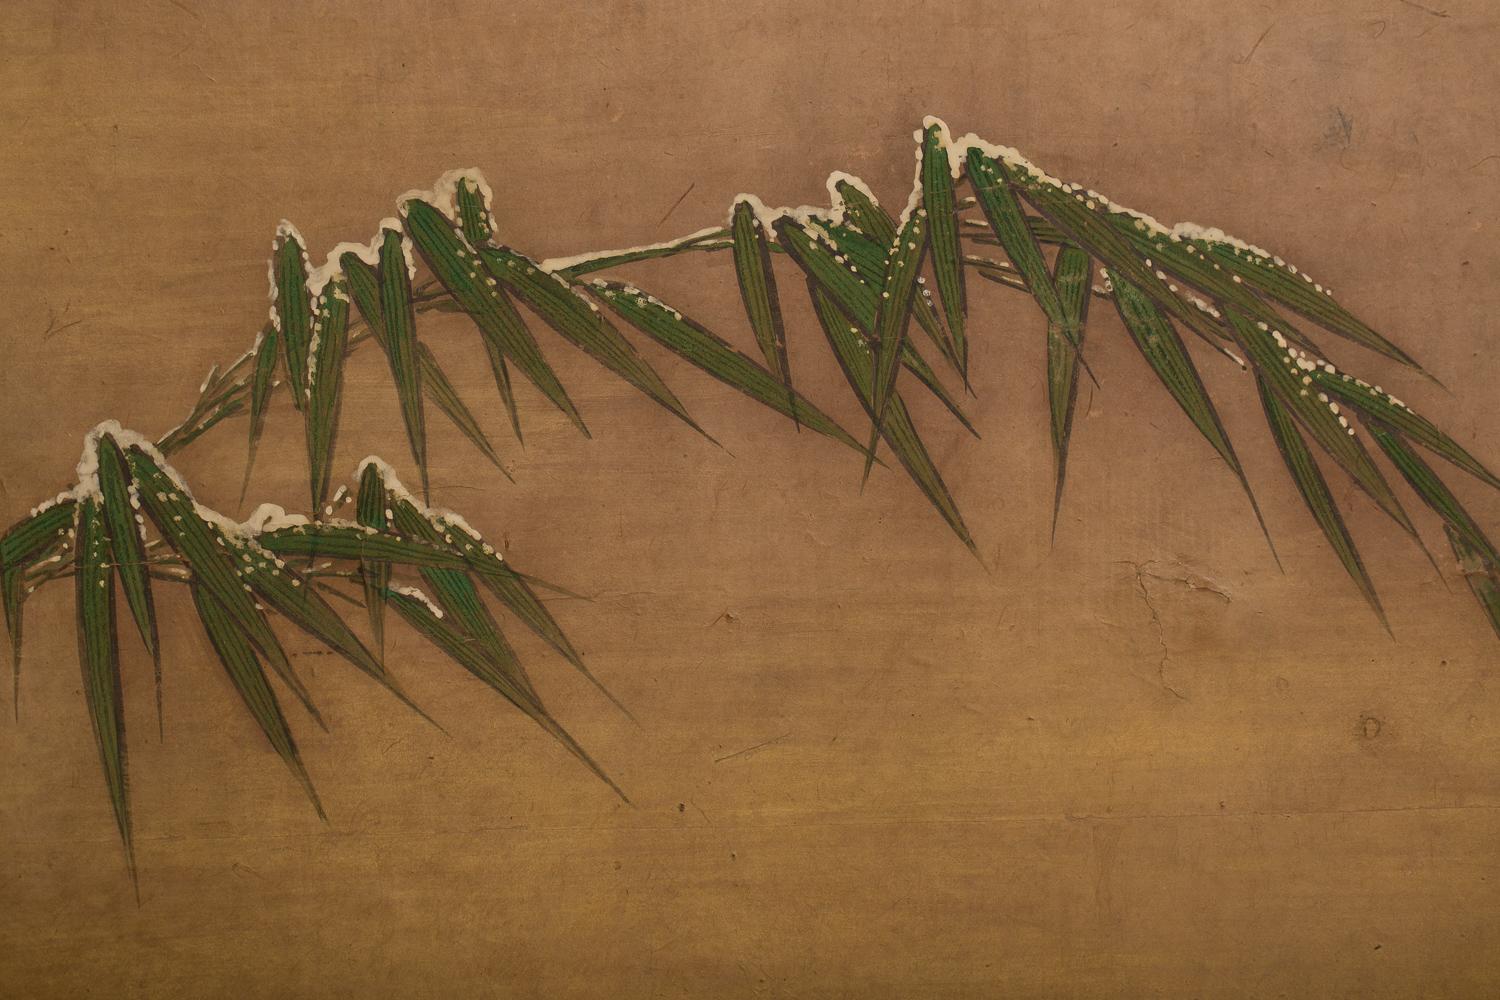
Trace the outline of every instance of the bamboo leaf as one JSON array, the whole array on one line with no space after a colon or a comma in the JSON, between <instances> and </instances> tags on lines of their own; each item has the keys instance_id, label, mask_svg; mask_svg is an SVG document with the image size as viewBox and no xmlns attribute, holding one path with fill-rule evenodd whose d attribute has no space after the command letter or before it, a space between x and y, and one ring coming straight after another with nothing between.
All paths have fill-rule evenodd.
<instances>
[{"instance_id":1,"label":"bamboo leaf","mask_svg":"<svg viewBox=\"0 0 1500 1000\"><path fill-rule=\"evenodd\" d=\"M896 238L895 222L884 209L846 181L842 181L835 187L838 192L849 192L858 197L872 215L885 223L878 229L882 236L870 236L871 231L827 220L820 220L820 224L831 242L837 245L846 266L860 274L876 278L883 275L886 251ZM959 367L955 350L933 303L931 294L925 284L919 283L921 293L912 302L913 316L947 361L956 371ZM847 200L852 194L844 194L846 218L852 218Z\"/></svg>"},{"instance_id":2,"label":"bamboo leaf","mask_svg":"<svg viewBox=\"0 0 1500 1000\"><path fill-rule=\"evenodd\" d=\"M126 462L144 510L160 531L162 537L192 572L193 577L228 613L321 727L326 726L255 600L246 570L257 554L250 552L232 523L197 505L184 487L159 466L153 457L133 445L125 450ZM266 561L275 558L266 552Z\"/></svg>"},{"instance_id":3,"label":"bamboo leaf","mask_svg":"<svg viewBox=\"0 0 1500 1000\"><path fill-rule=\"evenodd\" d=\"M1475 598L1481 606L1496 633L1500 638L1500 565L1485 560L1481 552L1472 547L1461 533L1455 530L1451 525L1445 524L1444 528L1462 573Z\"/></svg>"},{"instance_id":4,"label":"bamboo leaf","mask_svg":"<svg viewBox=\"0 0 1500 1000\"><path fill-rule=\"evenodd\" d=\"M540 318L559 334L692 427L707 436L653 369L599 312L596 304L579 296L565 278L543 271L535 261L509 248L481 249L480 254L492 276L512 291Z\"/></svg>"},{"instance_id":5,"label":"bamboo leaf","mask_svg":"<svg viewBox=\"0 0 1500 1000\"><path fill-rule=\"evenodd\" d=\"M953 176L948 153L946 127L930 122L924 124L919 172L922 191L922 204L925 208L932 249L934 272L948 327L952 334L960 371L967 382L968 362L968 347L965 327L967 308L961 245L954 194ZM877 413L881 412L880 399L877 393Z\"/></svg>"},{"instance_id":6,"label":"bamboo leaf","mask_svg":"<svg viewBox=\"0 0 1500 1000\"><path fill-rule=\"evenodd\" d=\"M1236 338L1266 383L1316 442L1331 456L1380 507L1420 543L1420 538L1400 503L1358 439L1348 421L1313 383L1309 372L1317 367L1305 354L1287 342L1281 334L1264 323L1252 322L1230 307L1227 314Z\"/></svg>"},{"instance_id":7,"label":"bamboo leaf","mask_svg":"<svg viewBox=\"0 0 1500 1000\"><path fill-rule=\"evenodd\" d=\"M489 244L494 234L494 226L491 207L487 194L473 177L463 176L458 179L454 189L456 207L463 237L471 247L480 247Z\"/></svg>"},{"instance_id":8,"label":"bamboo leaf","mask_svg":"<svg viewBox=\"0 0 1500 1000\"><path fill-rule=\"evenodd\" d=\"M785 386L786 412L796 424L799 420L791 378L784 328L770 252L770 245L762 224L753 206L745 200L736 200L732 212L733 256L738 284L748 320L769 370L775 379Z\"/></svg>"},{"instance_id":9,"label":"bamboo leaf","mask_svg":"<svg viewBox=\"0 0 1500 1000\"><path fill-rule=\"evenodd\" d=\"M126 747L109 536L99 500L89 497L78 504L77 546L75 556L75 587L79 651L84 693L112 805L132 880L136 879L128 791Z\"/></svg>"},{"instance_id":10,"label":"bamboo leaf","mask_svg":"<svg viewBox=\"0 0 1500 1000\"><path fill-rule=\"evenodd\" d=\"M248 453L240 498L242 503L247 490L259 443L264 431L266 417L279 355L278 351L280 335L274 326L267 326L257 337L254 347L254 365L251 384L251 390Z\"/></svg>"},{"instance_id":11,"label":"bamboo leaf","mask_svg":"<svg viewBox=\"0 0 1500 1000\"><path fill-rule=\"evenodd\" d=\"M1256 382L1267 422L1289 472L1311 514L1346 570L1388 632L1389 625L1377 594L1325 480L1292 415L1266 377L1257 371Z\"/></svg>"},{"instance_id":12,"label":"bamboo leaf","mask_svg":"<svg viewBox=\"0 0 1500 1000\"><path fill-rule=\"evenodd\" d=\"M1098 214L1089 197L1073 186L1066 187L1020 163L1014 164L986 155L972 159L970 176L976 191L1004 182L1050 221L1070 240L1088 251L1108 268L1137 287L1170 316L1220 350L1225 337L1224 330L1205 313L1181 300L1154 271L1145 265L1126 238Z\"/></svg>"},{"instance_id":13,"label":"bamboo leaf","mask_svg":"<svg viewBox=\"0 0 1500 1000\"><path fill-rule=\"evenodd\" d=\"M278 229L273 245L271 322L283 348L295 407L299 410L305 407L311 320L311 305L307 285L309 270L307 253L296 230L284 222Z\"/></svg>"},{"instance_id":14,"label":"bamboo leaf","mask_svg":"<svg viewBox=\"0 0 1500 1000\"><path fill-rule=\"evenodd\" d=\"M625 714L633 719L630 712L589 669L567 638L554 618L540 602L523 577L510 568L498 551L470 526L447 512L421 509L405 497L387 496L395 529L404 536L447 549L463 558L469 570L525 625L565 657L572 666Z\"/></svg>"},{"instance_id":15,"label":"bamboo leaf","mask_svg":"<svg viewBox=\"0 0 1500 1000\"><path fill-rule=\"evenodd\" d=\"M832 244L827 236L807 225L783 216L773 223L780 244L810 279L830 295L837 309L846 315L867 337L874 332L880 292L860 276L866 269L854 270L848 262L839 260L846 245L844 239ZM958 404L942 385L908 338L902 348L903 365L921 380L970 431L974 430Z\"/></svg>"},{"instance_id":16,"label":"bamboo leaf","mask_svg":"<svg viewBox=\"0 0 1500 1000\"><path fill-rule=\"evenodd\" d=\"M984 153L976 148L970 148L968 154L968 170L977 202L993 234L1040 307L1049 324L1063 323L1062 308L1036 236L1012 188L997 177L987 166Z\"/></svg>"},{"instance_id":17,"label":"bamboo leaf","mask_svg":"<svg viewBox=\"0 0 1500 1000\"><path fill-rule=\"evenodd\" d=\"M391 528L387 492L381 466L375 463L367 463L361 468L356 503L356 516L359 524L373 530L385 531ZM385 594L390 583L392 568L389 560L366 557L361 559L360 568L365 602L377 648L384 651L384 626Z\"/></svg>"},{"instance_id":18,"label":"bamboo leaf","mask_svg":"<svg viewBox=\"0 0 1500 1000\"><path fill-rule=\"evenodd\" d=\"M715 378L758 402L795 419L809 428L857 449L862 447L832 419L794 391L775 373L767 370L692 319L634 286L596 278L585 286L626 322Z\"/></svg>"},{"instance_id":19,"label":"bamboo leaf","mask_svg":"<svg viewBox=\"0 0 1500 1000\"><path fill-rule=\"evenodd\" d=\"M873 422L871 438L866 453L864 476L868 477L880 436L888 401L893 391L901 357L923 259L931 239L927 213L919 200L909 213L896 238L887 249L880 293L877 300L872 343L874 350L871 408Z\"/></svg>"},{"instance_id":20,"label":"bamboo leaf","mask_svg":"<svg viewBox=\"0 0 1500 1000\"><path fill-rule=\"evenodd\" d=\"M330 472L339 416L345 357L348 341L348 305L347 282L336 276L329 280L317 299L309 349L307 388L308 403L304 415L310 473L310 484L313 510L321 508L327 500L330 483Z\"/></svg>"},{"instance_id":21,"label":"bamboo leaf","mask_svg":"<svg viewBox=\"0 0 1500 1000\"><path fill-rule=\"evenodd\" d=\"M13 673L13 711L19 716L19 684L23 634L23 608L25 597L25 576L28 568L60 546L66 551L70 535L75 533L76 502L67 496L39 507L0 536L0 605L3 609L10 645Z\"/></svg>"},{"instance_id":22,"label":"bamboo leaf","mask_svg":"<svg viewBox=\"0 0 1500 1000\"><path fill-rule=\"evenodd\" d=\"M448 620L442 612L419 595L400 590L390 590L386 599L417 632L461 666L493 688L551 735L612 789L623 801L630 801L623 792L562 726L555 721L536 698L502 675L495 674L464 632Z\"/></svg>"},{"instance_id":23,"label":"bamboo leaf","mask_svg":"<svg viewBox=\"0 0 1500 1000\"><path fill-rule=\"evenodd\" d=\"M1085 251L1066 246L1058 254L1054 274L1046 279L1049 286L1055 286L1060 308L1057 322L1047 323L1047 380L1055 470L1055 492L1052 530L1054 537L1064 484L1068 447L1076 401L1080 360L1079 352L1084 340L1088 306L1091 293L1091 260Z\"/></svg>"},{"instance_id":24,"label":"bamboo leaf","mask_svg":"<svg viewBox=\"0 0 1500 1000\"><path fill-rule=\"evenodd\" d=\"M1198 241L1200 247L1220 265L1271 299L1312 320L1325 329L1422 372L1418 363L1398 347L1343 308L1332 296L1332 292L1313 282L1310 277L1270 255L1222 242Z\"/></svg>"},{"instance_id":25,"label":"bamboo leaf","mask_svg":"<svg viewBox=\"0 0 1500 1000\"><path fill-rule=\"evenodd\" d=\"M283 760L306 792L320 818L327 820L326 814L303 763L283 713L257 658L254 645L245 635L228 611L211 596L206 588L194 584L191 589L197 613L213 648L234 687L273 748Z\"/></svg>"},{"instance_id":26,"label":"bamboo leaf","mask_svg":"<svg viewBox=\"0 0 1500 1000\"><path fill-rule=\"evenodd\" d=\"M412 290L414 267L404 235L395 229L383 228L378 267L380 314L383 319L388 358L397 392L413 458L418 469L424 495L429 491L423 398L420 386L420 369L416 362L417 338Z\"/></svg>"},{"instance_id":27,"label":"bamboo leaf","mask_svg":"<svg viewBox=\"0 0 1500 1000\"><path fill-rule=\"evenodd\" d=\"M95 445L98 467L97 478L102 500L102 510L116 572L141 639L152 658L159 734L162 726L162 675L159 639L144 539L144 518L139 512L140 502L126 467L124 454L112 435L102 434Z\"/></svg>"},{"instance_id":28,"label":"bamboo leaf","mask_svg":"<svg viewBox=\"0 0 1500 1000\"><path fill-rule=\"evenodd\" d=\"M1159 380L1194 425L1240 480L1258 520L1265 525L1243 470L1185 345L1170 322L1141 290L1112 271L1107 271L1111 294L1123 323L1139 351Z\"/></svg>"},{"instance_id":29,"label":"bamboo leaf","mask_svg":"<svg viewBox=\"0 0 1500 1000\"><path fill-rule=\"evenodd\" d=\"M417 344L418 381L424 394L436 404L471 442L504 474L509 478L486 435L455 389L428 346L419 340ZM347 254L340 260L353 300L364 318L372 336L389 358L383 315L380 309L378 272L353 254Z\"/></svg>"},{"instance_id":30,"label":"bamboo leaf","mask_svg":"<svg viewBox=\"0 0 1500 1000\"><path fill-rule=\"evenodd\" d=\"M1400 434L1376 421L1369 423L1370 433L1384 453L1423 502L1441 517L1448 528L1459 533L1471 549L1477 550L1490 565L1500 565L1500 554L1462 504L1425 461L1410 448Z\"/></svg>"},{"instance_id":31,"label":"bamboo leaf","mask_svg":"<svg viewBox=\"0 0 1500 1000\"><path fill-rule=\"evenodd\" d=\"M588 430L563 387L495 275L488 274L475 249L437 208L417 198L404 203L406 225L414 242L437 279L474 322L480 332L502 395L508 395L506 360L514 361L526 377L586 435Z\"/></svg>"},{"instance_id":32,"label":"bamboo leaf","mask_svg":"<svg viewBox=\"0 0 1500 1000\"><path fill-rule=\"evenodd\" d=\"M443 567L462 570L467 566L463 558L442 548L361 526L336 522L323 521L282 528L260 534L255 541L267 551L283 556L290 555L329 559L349 559L365 562L381 561L421 567Z\"/></svg>"},{"instance_id":33,"label":"bamboo leaf","mask_svg":"<svg viewBox=\"0 0 1500 1000\"><path fill-rule=\"evenodd\" d=\"M898 391L892 395L885 420L881 425L882 435L908 473L958 537L977 557L977 550L957 508L912 423ZM833 295L814 280L809 280L809 289L822 329L851 387L873 421L873 356L868 342L849 316L840 310Z\"/></svg>"},{"instance_id":34,"label":"bamboo leaf","mask_svg":"<svg viewBox=\"0 0 1500 1000\"><path fill-rule=\"evenodd\" d=\"M1500 488L1500 479L1448 436L1393 395L1348 374L1329 370L1324 367L1317 367L1309 373L1315 385L1327 394L1344 400L1363 413L1398 431L1492 487Z\"/></svg>"}]
</instances>

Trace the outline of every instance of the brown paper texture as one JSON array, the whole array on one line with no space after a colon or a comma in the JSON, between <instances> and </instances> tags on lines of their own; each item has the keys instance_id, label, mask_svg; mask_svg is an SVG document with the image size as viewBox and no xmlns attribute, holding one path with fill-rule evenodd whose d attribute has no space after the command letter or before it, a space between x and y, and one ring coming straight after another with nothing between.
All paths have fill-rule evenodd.
<instances>
[{"instance_id":1,"label":"brown paper texture","mask_svg":"<svg viewBox=\"0 0 1500 1000\"><path fill-rule=\"evenodd\" d=\"M529 386L519 390L527 444L516 445L472 327L455 315L422 326L517 480L509 484L441 419L431 419L433 501L462 511L521 567L593 598L549 603L591 666L638 718L632 723L530 635L513 636L550 707L634 800L626 807L525 717L397 626L386 659L442 733L299 634L283 632L332 729L288 712L330 819L322 824L237 701L181 594L161 595L166 736L156 738L150 660L121 628L140 902L131 889L85 714L67 586L29 602L19 721L0 722L0 993L12 996L586 997L1493 996L1500 986L1497 640L1455 574L1442 583L1417 548L1342 478L1332 482L1392 621L1388 637L1340 569L1282 470L1247 376L1197 355L1283 557L1279 572L1235 479L1188 425L1099 302L1080 399L1055 544L1041 321L1026 295L970 280L975 441L927 399L913 402L926 438L975 535L982 563L965 552L905 477L879 468L861 492L858 457L743 399L658 348L643 349L722 450L559 341L547 351L595 433L585 440ZM662 240L718 223L738 191L778 204L821 203L829 170L855 172L897 208L911 183L912 130L933 113L1156 216L1221 226L1308 268L1357 314L1418 356L1450 391L1326 338L1493 465L1497 376L1496 10L1481 1L1300 4L878 3L224 4L178 0L137 5L13 2L0 11L0 359L0 522L70 485L82 434L105 418L156 436L187 413L204 372L244 351L265 315L267 246L280 218L298 224L316 261L339 240L366 240L400 194L456 167L479 166L494 185L501 238L538 258ZM640 265L622 272L753 352L727 254ZM349 363L335 481L371 451L409 468L390 377L377 353ZM866 429L794 281L786 320L800 386L861 434ZM273 405L249 500L304 505L302 429L284 399ZM233 419L175 457L203 501L236 514L246 424ZM1448 477L1481 524L1500 524L1500 500L1460 474ZM1410 500L1427 542L1451 570L1441 529Z\"/></svg>"}]
</instances>

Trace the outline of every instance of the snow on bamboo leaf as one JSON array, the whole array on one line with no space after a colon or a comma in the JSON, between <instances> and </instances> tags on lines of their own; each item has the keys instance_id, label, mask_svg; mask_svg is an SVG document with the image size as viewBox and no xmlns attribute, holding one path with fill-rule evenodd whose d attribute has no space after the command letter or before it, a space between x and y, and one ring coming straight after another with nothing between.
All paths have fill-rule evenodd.
<instances>
[{"instance_id":1,"label":"snow on bamboo leaf","mask_svg":"<svg viewBox=\"0 0 1500 1000\"><path fill-rule=\"evenodd\" d=\"M1343 399L1359 411L1391 427L1494 488L1500 488L1500 480L1475 458L1448 436L1393 395L1345 372L1333 372L1322 366L1315 366L1309 373L1314 384L1328 395Z\"/></svg>"},{"instance_id":2,"label":"snow on bamboo leaf","mask_svg":"<svg viewBox=\"0 0 1500 1000\"><path fill-rule=\"evenodd\" d=\"M920 144L918 174L921 191L921 204L925 209L930 235L934 273L948 327L952 335L960 371L967 380L969 354L966 327L967 303L952 172L949 153L950 139L946 125L929 117L915 137Z\"/></svg>"},{"instance_id":3,"label":"snow on bamboo leaf","mask_svg":"<svg viewBox=\"0 0 1500 1000\"><path fill-rule=\"evenodd\" d=\"M1310 372L1327 364L1313 361L1303 352L1289 343L1279 331L1262 322L1252 322L1230 307L1228 317L1236 337L1264 381L1313 438L1355 481L1374 501L1421 545L1421 538L1395 495L1357 437L1354 429L1335 403L1313 385Z\"/></svg>"},{"instance_id":4,"label":"snow on bamboo leaf","mask_svg":"<svg viewBox=\"0 0 1500 1000\"><path fill-rule=\"evenodd\" d=\"M927 212L917 199L887 251L875 316L872 342L874 351L870 407L873 422L871 439L867 451L864 475L868 477L890 397L893 393L900 360L906 343L906 334L921 268L930 240ZM946 156L943 170L946 177Z\"/></svg>"},{"instance_id":5,"label":"snow on bamboo leaf","mask_svg":"<svg viewBox=\"0 0 1500 1000\"><path fill-rule=\"evenodd\" d=\"M1257 371L1256 382L1266 419L1288 471L1311 514L1347 572L1384 627L1389 631L1389 625L1373 584L1324 478L1297 425L1297 421L1265 376Z\"/></svg>"},{"instance_id":6,"label":"snow on bamboo leaf","mask_svg":"<svg viewBox=\"0 0 1500 1000\"><path fill-rule=\"evenodd\" d=\"M310 799L319 817L326 821L326 814L304 766L289 727L257 657L255 647L231 616L202 586L192 585L191 591L199 618L214 650L232 684L273 748L282 758Z\"/></svg>"},{"instance_id":7,"label":"snow on bamboo leaf","mask_svg":"<svg viewBox=\"0 0 1500 1000\"><path fill-rule=\"evenodd\" d=\"M311 304L307 285L310 269L305 244L299 232L288 222L283 221L278 227L272 246L270 286L271 301L270 320L272 329L279 334L291 383L294 406L299 410L305 407L311 319Z\"/></svg>"},{"instance_id":8,"label":"snow on bamboo leaf","mask_svg":"<svg viewBox=\"0 0 1500 1000\"><path fill-rule=\"evenodd\" d=\"M132 880L136 877L129 806L125 730L116 623L115 595L108 533L99 498L90 495L79 502L75 559L75 591L79 653L84 693L114 813Z\"/></svg>"},{"instance_id":9,"label":"snow on bamboo leaf","mask_svg":"<svg viewBox=\"0 0 1500 1000\"><path fill-rule=\"evenodd\" d=\"M883 254L880 266L870 269L861 266L857 271L845 253L846 245L843 241L835 243L825 231L783 215L772 224L781 246L812 282L829 294L839 310L849 316L867 338L873 335L880 298L878 290L860 275L869 272L876 281L883 272ZM976 433L958 403L945 388L908 338L902 345L902 362L955 416L972 433Z\"/></svg>"},{"instance_id":10,"label":"snow on bamboo leaf","mask_svg":"<svg viewBox=\"0 0 1500 1000\"><path fill-rule=\"evenodd\" d=\"M742 301L750 324L767 366L775 378L784 385L788 414L797 423L796 395L793 391L784 328L767 234L756 210L747 199L736 199L731 215L731 228L733 239L733 257ZM775 405L762 398L767 405Z\"/></svg>"},{"instance_id":11,"label":"snow on bamboo leaf","mask_svg":"<svg viewBox=\"0 0 1500 1000\"><path fill-rule=\"evenodd\" d=\"M688 317L637 288L623 283L596 279L586 286L597 297L624 320L715 378L761 403L799 421L803 425L859 450L860 445L832 419L796 393L776 374L767 370Z\"/></svg>"},{"instance_id":12,"label":"snow on bamboo leaf","mask_svg":"<svg viewBox=\"0 0 1500 1000\"><path fill-rule=\"evenodd\" d=\"M162 667L153 597L149 577L144 535L144 518L140 511L140 500L126 467L124 454L113 436L101 433L94 442L97 477L113 563L139 634L153 662L159 733L162 725Z\"/></svg>"},{"instance_id":13,"label":"snow on bamboo leaf","mask_svg":"<svg viewBox=\"0 0 1500 1000\"><path fill-rule=\"evenodd\" d=\"M348 298L346 281L336 276L328 282L316 299L309 352L307 379L307 405L304 416L309 465L312 506L316 510L325 504L330 486L330 473L340 408L348 334Z\"/></svg>"},{"instance_id":14,"label":"snow on bamboo leaf","mask_svg":"<svg viewBox=\"0 0 1500 1000\"><path fill-rule=\"evenodd\" d=\"M126 461L144 508L168 545L192 573L193 579L214 597L321 726L322 719L271 628L246 579L244 566L256 558L256 552L242 551L248 544L239 525L195 503L183 482L159 459L137 443L126 447Z\"/></svg>"}]
</instances>

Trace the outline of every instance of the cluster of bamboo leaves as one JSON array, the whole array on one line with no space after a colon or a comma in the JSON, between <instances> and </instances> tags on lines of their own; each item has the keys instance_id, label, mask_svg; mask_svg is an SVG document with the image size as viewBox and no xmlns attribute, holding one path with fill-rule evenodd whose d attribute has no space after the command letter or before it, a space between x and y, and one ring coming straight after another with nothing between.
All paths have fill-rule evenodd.
<instances>
[{"instance_id":1,"label":"cluster of bamboo leaves","mask_svg":"<svg viewBox=\"0 0 1500 1000\"><path fill-rule=\"evenodd\" d=\"M54 579L73 578L84 696L128 865L134 871L116 594L123 594L127 615L155 664L158 725L162 709L162 673L155 591L163 583L187 588L202 629L245 707L323 816L322 808L266 669L275 675L317 725L327 727L271 624L277 616L344 659L421 714L388 671L383 656L386 612L391 609L420 637L489 686L547 731L621 796L620 790L548 712L488 602L486 595L593 681L583 661L537 593L540 582L518 572L462 519L419 502L376 460L363 463L355 496L338 498L356 507L353 521L332 516L332 504L317 521L274 514L239 524L195 502L185 484L156 448L108 424L90 436L85 461L98 469L93 477L34 512L0 538L4 609L17 681L20 675L24 600L39 586ZM366 607L374 642L364 642L330 603L330 597ZM419 580L420 588L400 583L398 577Z\"/></svg>"},{"instance_id":2,"label":"cluster of bamboo leaves","mask_svg":"<svg viewBox=\"0 0 1500 1000\"><path fill-rule=\"evenodd\" d=\"M953 143L945 126L930 118L917 134L918 169L905 211L894 216L851 176L834 174L828 210L770 210L750 195L735 199L726 225L665 244L582 256L549 266L497 240L487 189L477 174L452 174L430 192L407 197L368 247L342 246L317 270L293 227L279 228L271 262L273 313L250 352L208 379L191 414L150 449L99 436L99 488L42 508L0 539L5 612L19 665L22 602L31 589L70 570L75 582L85 687L122 835L129 841L112 580L118 579L131 617L154 658L158 652L151 580L187 584L210 641L264 732L312 794L287 726L260 666L265 663L314 711L265 619L269 610L284 616L400 695L381 662L328 607L319 559L349 563L379 645L387 608L529 715L603 776L545 710L480 595L485 590L581 670L583 665L531 588L484 543L389 482L386 466L367 463L360 475L356 523L330 517L241 539L191 501L160 460L232 415L249 414L249 474L271 400L284 385L305 422L311 509L327 514L345 360L371 340L387 358L410 454L428 496L427 412L434 405L504 474L499 453L419 332L417 316L428 311L462 314L477 332L517 441L523 436L513 377L519 373L586 436L590 431L536 337L538 328L556 335L707 436L621 327L666 348L729 387L858 454L865 476L886 450L971 552L975 542L912 417L904 393L931 392L963 426L972 339L966 282L975 277L1028 293L1040 313L1055 469L1054 531L1080 378L1093 377L1086 359L1091 301L1106 299L1158 382L1241 483L1256 519L1261 513L1182 331L1251 372L1268 427L1311 516L1382 623L1385 614L1325 474L1329 467L1346 476L1420 545L1417 529L1365 442L1371 440L1417 497L1436 514L1472 592L1500 634L1500 553L1423 455L1433 455L1496 488L1500 481L1454 440L1382 388L1334 367L1306 331L1316 327L1420 372L1413 360L1281 258L1204 230L1169 230L982 142ZM755 353L749 353L635 284L599 275L617 266L697 252L730 253ZM870 426L850 431L796 389L782 302L789 287L805 289L821 336ZM392 584L393 567L416 573L430 597ZM131 501L136 498L161 537L144 542Z\"/></svg>"},{"instance_id":3,"label":"cluster of bamboo leaves","mask_svg":"<svg viewBox=\"0 0 1500 1000\"><path fill-rule=\"evenodd\" d=\"M307 422L313 503L323 503L347 330L344 290L389 360L413 460L426 483L424 399L438 405L485 455L499 465L495 450L417 334L416 315L423 305L469 316L480 336L516 436L522 437L510 370L516 370L587 435L587 426L542 351L523 311L700 432L697 422L619 328L632 330L764 405L861 453L866 477L883 445L970 550L974 539L910 415L903 391L930 391L972 432L956 389L949 389L928 356L934 352L958 384L967 389L970 349L967 280L972 275L1030 293L1041 315L1055 472L1054 527L1061 500L1080 373L1091 378L1085 346L1091 300L1107 299L1157 380L1244 487L1253 514L1262 520L1248 481L1183 337L1183 330L1253 373L1267 426L1312 517L1383 625L1386 616L1324 473L1327 464L1346 475L1420 545L1417 529L1366 445L1371 440L1413 491L1440 519L1463 574L1496 631L1500 633L1500 554L1420 453L1422 448L1494 487L1500 480L1450 437L1385 390L1333 367L1306 331L1314 326L1419 372L1416 363L1291 264L1233 239L1169 230L982 143L953 144L944 125L929 118L917 135L918 167L907 209L895 218L855 179L835 174L827 211L769 210L748 195L734 201L727 226L659 246L582 257L552 269L497 240L486 189L478 178L458 174L449 196L412 196L401 203L401 227L382 230L376 264L348 251L321 295L309 302L306 252L293 239L282 243L273 264L278 293L305 320L262 339L253 371L251 453L277 371L287 371ZM676 307L630 283L594 276L613 266L688 252L730 251L745 312L759 357L742 352ZM781 301L789 277L805 286L822 334L871 426L860 440L795 388ZM431 272L431 282L414 286L410 247Z\"/></svg>"}]
</instances>

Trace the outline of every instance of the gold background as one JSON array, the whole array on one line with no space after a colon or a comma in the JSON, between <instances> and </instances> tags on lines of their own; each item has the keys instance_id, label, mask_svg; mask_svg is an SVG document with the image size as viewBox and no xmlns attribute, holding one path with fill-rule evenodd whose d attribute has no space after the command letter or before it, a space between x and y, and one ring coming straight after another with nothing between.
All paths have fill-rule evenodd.
<instances>
[{"instance_id":1,"label":"gold background","mask_svg":"<svg viewBox=\"0 0 1500 1000\"><path fill-rule=\"evenodd\" d=\"M594 669L636 712L636 727L527 636L515 636L553 710L633 796L628 808L501 699L396 628L388 659L445 736L299 635L286 634L334 730L326 735L289 710L331 822L323 826L238 703L180 593L158 596L167 665L165 741L155 738L149 662L123 632L141 903L132 896L80 693L67 586L29 603L20 721L0 724L0 992L15 996L1494 996L1500 989L1500 703L1495 639L1456 575L1440 583L1417 549L1342 480L1335 483L1396 632L1385 636L1302 509L1263 427L1249 378L1199 356L1287 565L1278 573L1235 481L1159 388L1107 309L1096 303L1088 356L1103 388L1082 387L1067 490L1053 547L1041 321L1025 295L970 281L978 442L923 402L920 423L991 569L976 564L904 477L879 469L861 495L858 457L789 425L654 348L645 351L727 452L716 449L551 334L538 333L596 436L585 441L529 387L521 391L528 447L514 444L472 328L452 316L422 326L519 480L507 485L440 417L432 419L434 502L461 509L523 568L592 595L552 606ZM654 241L717 223L740 190L780 205L822 201L830 169L861 174L887 203L904 203L919 119L932 112L1159 217L1217 224L1303 265L1444 380L1452 395L1327 336L1326 345L1496 463L1498 129L1500 16L1482 0L1279 3L408 4L12 3L0 16L0 522L69 484L82 433L107 417L155 437L186 414L204 371L247 348L266 311L266 254L278 218L298 223L316 260L337 240L367 240L398 194L457 166L481 166L496 189L501 238L539 257ZM384 361L366 349L349 366L337 468L377 450L413 478ZM636 267L633 278L742 344L750 344L726 254ZM301 429L282 396L274 407L250 499L304 504ZM177 456L202 500L234 513L245 453L240 419ZM787 307L794 365L811 396L861 426L809 310ZM1498 499L1456 471L1450 479L1489 528L1500 526ZM1430 516L1423 533L1447 570L1453 559Z\"/></svg>"}]
</instances>

